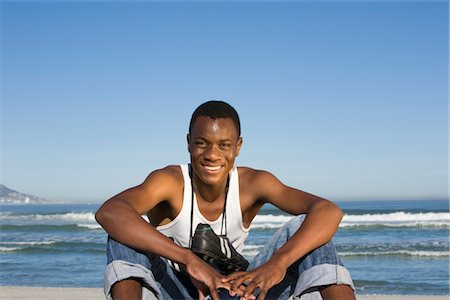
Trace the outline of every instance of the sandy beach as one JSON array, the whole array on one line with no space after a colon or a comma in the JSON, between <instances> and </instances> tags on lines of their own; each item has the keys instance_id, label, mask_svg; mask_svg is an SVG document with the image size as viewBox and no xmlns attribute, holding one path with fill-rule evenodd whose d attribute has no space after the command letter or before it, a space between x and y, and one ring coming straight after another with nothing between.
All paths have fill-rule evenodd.
<instances>
[{"instance_id":1,"label":"sandy beach","mask_svg":"<svg viewBox=\"0 0 450 300\"><path fill-rule=\"evenodd\" d=\"M102 289L96 288L71 288L37 287L2 286L0 286L0 299L16 300L20 299L35 300L58 300L62 299L67 300L75 300L82 299L97 300L105 299L103 295ZM449 296L429 296L407 295L357 295L357 300L448 300Z\"/></svg>"}]
</instances>

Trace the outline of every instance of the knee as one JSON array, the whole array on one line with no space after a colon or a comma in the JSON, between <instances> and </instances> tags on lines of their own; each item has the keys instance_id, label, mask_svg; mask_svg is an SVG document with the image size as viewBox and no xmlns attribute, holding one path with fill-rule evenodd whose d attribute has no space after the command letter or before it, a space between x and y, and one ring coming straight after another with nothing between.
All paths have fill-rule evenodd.
<instances>
[{"instance_id":1,"label":"knee","mask_svg":"<svg viewBox=\"0 0 450 300\"><path fill-rule=\"evenodd\" d=\"M326 300L334 300L332 299L341 300L355 300L355 294L352 288L348 285L343 284L337 285L339 284L334 284L332 285L324 286L324 287L320 289L320 293L323 299Z\"/></svg>"},{"instance_id":2,"label":"knee","mask_svg":"<svg viewBox=\"0 0 450 300\"><path fill-rule=\"evenodd\" d=\"M111 295L114 300L129 299L129 300L134 299L138 300L142 299L142 280L138 278L130 277L132 278L125 279L117 282L112 286L111 291Z\"/></svg>"}]
</instances>

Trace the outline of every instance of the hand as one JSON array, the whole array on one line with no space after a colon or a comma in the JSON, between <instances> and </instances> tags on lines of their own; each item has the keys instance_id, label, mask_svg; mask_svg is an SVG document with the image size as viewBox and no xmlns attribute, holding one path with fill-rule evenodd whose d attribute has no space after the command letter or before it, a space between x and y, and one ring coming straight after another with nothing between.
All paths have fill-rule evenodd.
<instances>
[{"instance_id":1,"label":"hand","mask_svg":"<svg viewBox=\"0 0 450 300\"><path fill-rule=\"evenodd\" d=\"M199 294L199 299L202 300L208 295L211 295L212 299L219 300L219 296L217 292L218 288L224 288L228 290L230 289L230 284L221 280L223 276L198 257L193 255L189 262L186 266L186 269L194 285L197 289Z\"/></svg>"},{"instance_id":2,"label":"hand","mask_svg":"<svg viewBox=\"0 0 450 300\"><path fill-rule=\"evenodd\" d=\"M254 292L258 287L260 290L257 300L264 300L269 289L282 281L286 273L286 269L280 266L276 263L269 260L267 263L253 270L245 272L235 272L222 279L222 283L231 283L230 292L235 292L245 299L254 299ZM244 282L248 285L244 288L243 288Z\"/></svg>"}]
</instances>

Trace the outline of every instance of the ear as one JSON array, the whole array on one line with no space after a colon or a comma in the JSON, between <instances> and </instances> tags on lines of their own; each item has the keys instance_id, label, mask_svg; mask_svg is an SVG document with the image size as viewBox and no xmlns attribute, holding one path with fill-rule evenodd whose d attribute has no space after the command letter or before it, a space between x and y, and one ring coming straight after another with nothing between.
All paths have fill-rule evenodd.
<instances>
[{"instance_id":1,"label":"ear","mask_svg":"<svg viewBox=\"0 0 450 300\"><path fill-rule=\"evenodd\" d=\"M243 138L241 137L238 138L238 139L236 151L236 155L235 156L237 157L239 155L241 147L243 142Z\"/></svg>"},{"instance_id":2,"label":"ear","mask_svg":"<svg viewBox=\"0 0 450 300\"><path fill-rule=\"evenodd\" d=\"M190 154L190 145L191 137L189 133L187 135L187 145L188 151Z\"/></svg>"}]
</instances>

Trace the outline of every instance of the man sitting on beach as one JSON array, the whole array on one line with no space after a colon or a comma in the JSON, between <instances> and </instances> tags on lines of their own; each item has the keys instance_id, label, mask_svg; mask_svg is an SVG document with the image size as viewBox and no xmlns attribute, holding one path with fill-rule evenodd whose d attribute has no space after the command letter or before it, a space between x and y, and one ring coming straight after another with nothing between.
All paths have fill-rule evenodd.
<instances>
[{"instance_id":1,"label":"man sitting on beach","mask_svg":"<svg viewBox=\"0 0 450 300\"><path fill-rule=\"evenodd\" d=\"M187 140L190 165L170 166L152 172L142 184L124 191L106 201L96 213L96 219L109 235L107 248L108 264L105 274L105 295L110 299L204 299L207 295L215 300L236 295L246 299L281 299L310 297L320 299L355 299L353 284L349 273L342 264L331 242L343 215L336 205L326 200L285 185L269 172L234 166L235 159L239 154L242 144L239 116L234 108L222 101L209 101L199 106L192 115ZM216 234L226 235L227 239L217 236L210 231L220 244L223 255L232 259L240 256L252 221L265 203L271 204L286 212L296 216L279 230L252 261L247 269L223 275L191 250L192 234L199 223L210 225ZM148 215L150 224L140 216ZM209 258L217 258L213 252Z\"/></svg>"}]
</instances>

